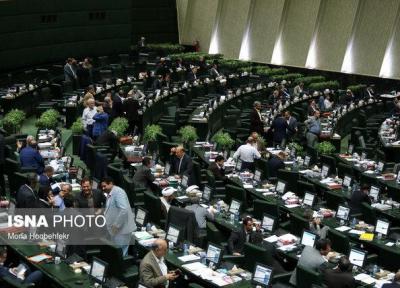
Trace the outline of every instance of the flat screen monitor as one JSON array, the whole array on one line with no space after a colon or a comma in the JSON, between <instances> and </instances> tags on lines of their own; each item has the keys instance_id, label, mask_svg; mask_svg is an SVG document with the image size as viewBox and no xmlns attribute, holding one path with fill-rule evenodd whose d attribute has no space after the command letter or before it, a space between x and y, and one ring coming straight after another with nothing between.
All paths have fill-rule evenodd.
<instances>
[{"instance_id":1,"label":"flat screen monitor","mask_svg":"<svg viewBox=\"0 0 400 288\"><path fill-rule=\"evenodd\" d=\"M103 284L105 283L106 272L108 264L105 262L95 257L93 257L93 262L92 262L89 275L94 281L98 283Z\"/></svg>"},{"instance_id":2,"label":"flat screen monitor","mask_svg":"<svg viewBox=\"0 0 400 288\"><path fill-rule=\"evenodd\" d=\"M272 267L267 266L259 263L256 263L255 269L252 278L252 283L259 286L264 287L269 287L272 277Z\"/></svg>"},{"instance_id":3,"label":"flat screen monitor","mask_svg":"<svg viewBox=\"0 0 400 288\"><path fill-rule=\"evenodd\" d=\"M315 199L315 194L309 193L311 192L306 192L303 200L303 204L309 207L313 207Z\"/></svg>"},{"instance_id":4,"label":"flat screen monitor","mask_svg":"<svg viewBox=\"0 0 400 288\"><path fill-rule=\"evenodd\" d=\"M397 175L396 182L399 183L400 183L400 172L399 170Z\"/></svg>"},{"instance_id":5,"label":"flat screen monitor","mask_svg":"<svg viewBox=\"0 0 400 288\"><path fill-rule=\"evenodd\" d=\"M377 170L380 174L381 173L384 171L384 163L380 161L379 161L377 165Z\"/></svg>"},{"instance_id":6,"label":"flat screen monitor","mask_svg":"<svg viewBox=\"0 0 400 288\"><path fill-rule=\"evenodd\" d=\"M379 200L379 195L380 191L379 187L373 186L370 187L370 191L369 195L372 199L373 197L374 202L378 202Z\"/></svg>"},{"instance_id":7,"label":"flat screen monitor","mask_svg":"<svg viewBox=\"0 0 400 288\"><path fill-rule=\"evenodd\" d=\"M238 171L240 171L242 168L242 162L239 158L236 163L235 169Z\"/></svg>"},{"instance_id":8,"label":"flat screen monitor","mask_svg":"<svg viewBox=\"0 0 400 288\"><path fill-rule=\"evenodd\" d=\"M78 168L76 176L77 181L79 182L83 179L84 175L84 171L82 167L78 167Z\"/></svg>"},{"instance_id":9,"label":"flat screen monitor","mask_svg":"<svg viewBox=\"0 0 400 288\"><path fill-rule=\"evenodd\" d=\"M350 187L351 187L352 179L350 176L346 175L345 174L343 181L342 186L347 188Z\"/></svg>"},{"instance_id":10,"label":"flat screen monitor","mask_svg":"<svg viewBox=\"0 0 400 288\"><path fill-rule=\"evenodd\" d=\"M274 230L275 222L275 218L267 214L264 214L263 217L261 227L266 231L272 232Z\"/></svg>"},{"instance_id":11,"label":"flat screen monitor","mask_svg":"<svg viewBox=\"0 0 400 288\"><path fill-rule=\"evenodd\" d=\"M178 228L173 225L170 225L167 232L166 239L167 240L174 243L174 245L178 244L180 231Z\"/></svg>"},{"instance_id":12,"label":"flat screen monitor","mask_svg":"<svg viewBox=\"0 0 400 288\"><path fill-rule=\"evenodd\" d=\"M286 187L286 182L282 181L283 180L278 180L278 181L275 188L276 193L280 194L281 195L285 193Z\"/></svg>"},{"instance_id":13,"label":"flat screen monitor","mask_svg":"<svg viewBox=\"0 0 400 288\"><path fill-rule=\"evenodd\" d=\"M347 149L348 154L353 154L354 149L354 145L352 144L351 143L348 147L348 151Z\"/></svg>"},{"instance_id":14,"label":"flat screen monitor","mask_svg":"<svg viewBox=\"0 0 400 288\"><path fill-rule=\"evenodd\" d=\"M182 187L186 188L188 184L188 177L187 175L183 175L182 177L181 184Z\"/></svg>"},{"instance_id":15,"label":"flat screen monitor","mask_svg":"<svg viewBox=\"0 0 400 288\"><path fill-rule=\"evenodd\" d=\"M390 224L391 223L387 221L382 219L377 219L377 221L375 227L375 233L381 233L383 235L387 236L389 232Z\"/></svg>"},{"instance_id":16,"label":"flat screen monitor","mask_svg":"<svg viewBox=\"0 0 400 288\"><path fill-rule=\"evenodd\" d=\"M169 175L170 174L170 170L171 166L170 163L166 163L165 167L164 172L165 175Z\"/></svg>"},{"instance_id":17,"label":"flat screen monitor","mask_svg":"<svg viewBox=\"0 0 400 288\"><path fill-rule=\"evenodd\" d=\"M309 167L311 158L309 157L311 156L305 156L304 161L304 165L305 167Z\"/></svg>"},{"instance_id":18,"label":"flat screen monitor","mask_svg":"<svg viewBox=\"0 0 400 288\"><path fill-rule=\"evenodd\" d=\"M241 203L241 202L235 199L232 199L231 202L229 209L229 211L231 214L235 214L239 212L240 211Z\"/></svg>"},{"instance_id":19,"label":"flat screen monitor","mask_svg":"<svg viewBox=\"0 0 400 288\"><path fill-rule=\"evenodd\" d=\"M366 257L366 252L358 249L352 248L349 255L349 261L354 265L359 267L363 267Z\"/></svg>"},{"instance_id":20,"label":"flat screen monitor","mask_svg":"<svg viewBox=\"0 0 400 288\"><path fill-rule=\"evenodd\" d=\"M209 243L207 247L206 258L208 262L211 262L217 265L219 264L222 258L222 253L223 249L219 246L212 243Z\"/></svg>"},{"instance_id":21,"label":"flat screen monitor","mask_svg":"<svg viewBox=\"0 0 400 288\"><path fill-rule=\"evenodd\" d=\"M317 238L317 235L309 231L304 231L302 236L301 243L302 245L307 246L314 247L315 242Z\"/></svg>"},{"instance_id":22,"label":"flat screen monitor","mask_svg":"<svg viewBox=\"0 0 400 288\"><path fill-rule=\"evenodd\" d=\"M211 199L211 194L212 190L209 186L205 186L203 190L202 197L203 201L205 202L209 202Z\"/></svg>"},{"instance_id":23,"label":"flat screen monitor","mask_svg":"<svg viewBox=\"0 0 400 288\"><path fill-rule=\"evenodd\" d=\"M147 210L146 212L146 210L142 208L138 208L136 212L135 221L138 224L143 227L146 223Z\"/></svg>"},{"instance_id":24,"label":"flat screen monitor","mask_svg":"<svg viewBox=\"0 0 400 288\"><path fill-rule=\"evenodd\" d=\"M254 175L254 180L258 182L262 181L261 180L261 178L262 172L260 170L256 169Z\"/></svg>"},{"instance_id":25,"label":"flat screen monitor","mask_svg":"<svg viewBox=\"0 0 400 288\"><path fill-rule=\"evenodd\" d=\"M330 167L329 166L324 164L321 169L321 178L327 178L329 174Z\"/></svg>"},{"instance_id":26,"label":"flat screen monitor","mask_svg":"<svg viewBox=\"0 0 400 288\"><path fill-rule=\"evenodd\" d=\"M365 152L362 152L360 158L361 162L362 161L366 160L367 156Z\"/></svg>"},{"instance_id":27,"label":"flat screen monitor","mask_svg":"<svg viewBox=\"0 0 400 288\"><path fill-rule=\"evenodd\" d=\"M347 221L349 217L350 212L350 208L340 205L339 204L338 209L336 214L336 218L340 219L341 220Z\"/></svg>"}]
</instances>

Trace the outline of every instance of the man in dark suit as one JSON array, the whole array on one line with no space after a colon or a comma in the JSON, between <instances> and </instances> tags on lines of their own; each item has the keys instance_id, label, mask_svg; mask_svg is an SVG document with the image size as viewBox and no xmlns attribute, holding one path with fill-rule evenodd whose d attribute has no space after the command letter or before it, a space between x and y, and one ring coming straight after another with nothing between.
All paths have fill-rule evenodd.
<instances>
[{"instance_id":1,"label":"man in dark suit","mask_svg":"<svg viewBox=\"0 0 400 288\"><path fill-rule=\"evenodd\" d=\"M160 90L162 87L163 76L161 75L157 75L155 80L153 82L151 88L151 90L156 91L156 90Z\"/></svg>"},{"instance_id":2,"label":"man in dark suit","mask_svg":"<svg viewBox=\"0 0 400 288\"><path fill-rule=\"evenodd\" d=\"M188 185L192 185L192 179L193 165L191 157L185 153L185 150L183 146L179 146L171 149L172 154L173 154L170 173L178 175L182 177L184 175L188 175L188 180L189 178Z\"/></svg>"},{"instance_id":3,"label":"man in dark suit","mask_svg":"<svg viewBox=\"0 0 400 288\"><path fill-rule=\"evenodd\" d=\"M102 192L101 190L96 189L92 189L92 182L89 178L85 177L81 180L81 189L82 189L81 193L77 194L75 198L74 205L77 208L89 208L100 209L104 207L106 202L106 198Z\"/></svg>"},{"instance_id":4,"label":"man in dark suit","mask_svg":"<svg viewBox=\"0 0 400 288\"><path fill-rule=\"evenodd\" d=\"M387 283L383 285L382 284L382 288L400 288L400 269L395 275L395 276L392 283Z\"/></svg>"},{"instance_id":5,"label":"man in dark suit","mask_svg":"<svg viewBox=\"0 0 400 288\"><path fill-rule=\"evenodd\" d=\"M298 130L298 123L296 118L292 116L290 111L286 110L288 111L285 111L284 116L285 119L287 124L286 135L287 142L291 141L297 132Z\"/></svg>"},{"instance_id":6,"label":"man in dark suit","mask_svg":"<svg viewBox=\"0 0 400 288\"><path fill-rule=\"evenodd\" d=\"M135 173L133 179L134 183L139 185L140 186L144 187L149 190L152 190L156 187L153 187L153 182L155 179L154 175L151 172L152 162L150 158L148 157L144 157L142 161L142 165Z\"/></svg>"},{"instance_id":7,"label":"man in dark suit","mask_svg":"<svg viewBox=\"0 0 400 288\"><path fill-rule=\"evenodd\" d=\"M133 94L128 94L127 97L123 103L123 111L125 115L125 116L128 120L129 126L129 132L133 134L135 130L135 126L139 126L139 110L140 106L138 100L134 99L132 95Z\"/></svg>"},{"instance_id":8,"label":"man in dark suit","mask_svg":"<svg viewBox=\"0 0 400 288\"><path fill-rule=\"evenodd\" d=\"M197 73L198 69L196 66L192 66L190 72L189 70L187 80L190 82L192 82L198 79Z\"/></svg>"},{"instance_id":9,"label":"man in dark suit","mask_svg":"<svg viewBox=\"0 0 400 288\"><path fill-rule=\"evenodd\" d=\"M284 161L286 157L286 156L285 152L281 151L276 155L272 155L270 159L268 161L269 176L272 177L277 177L277 171L280 169L284 169L285 167Z\"/></svg>"},{"instance_id":10,"label":"man in dark suit","mask_svg":"<svg viewBox=\"0 0 400 288\"><path fill-rule=\"evenodd\" d=\"M96 139L95 144L95 145L102 146L108 146L111 148L109 149L113 156L111 157L113 158L117 155L119 148L119 141L116 132L108 130L106 130Z\"/></svg>"},{"instance_id":11,"label":"man in dark suit","mask_svg":"<svg viewBox=\"0 0 400 288\"><path fill-rule=\"evenodd\" d=\"M369 190L370 190L368 185L364 185L359 189L355 190L352 194L350 201L349 200L350 213L353 214L361 213L361 204L364 202L370 204L371 204L371 200L368 194Z\"/></svg>"},{"instance_id":12,"label":"man in dark suit","mask_svg":"<svg viewBox=\"0 0 400 288\"><path fill-rule=\"evenodd\" d=\"M38 151L36 141L32 141L30 145L27 146L20 151L20 159L21 167L24 168L35 168L37 173L40 174L43 172L44 168L44 162L43 158Z\"/></svg>"},{"instance_id":13,"label":"man in dark suit","mask_svg":"<svg viewBox=\"0 0 400 288\"><path fill-rule=\"evenodd\" d=\"M282 116L279 116L275 118L272 123L271 128L273 132L273 144L274 146L279 145L282 147L286 146L285 145L286 134L286 130L288 127L288 125L286 121Z\"/></svg>"},{"instance_id":14,"label":"man in dark suit","mask_svg":"<svg viewBox=\"0 0 400 288\"><path fill-rule=\"evenodd\" d=\"M117 94L114 95L112 101L113 101L112 108L112 112L115 117L121 117L124 115L123 106L124 96L124 92L123 90L119 90Z\"/></svg>"},{"instance_id":15,"label":"man in dark suit","mask_svg":"<svg viewBox=\"0 0 400 288\"><path fill-rule=\"evenodd\" d=\"M352 273L352 265L349 260L347 256L342 256L339 260L337 268L331 269L326 269L324 272L324 281L328 288L351 288L356 287L356 283Z\"/></svg>"},{"instance_id":16,"label":"man in dark suit","mask_svg":"<svg viewBox=\"0 0 400 288\"><path fill-rule=\"evenodd\" d=\"M259 101L255 101L253 105L253 109L250 115L251 126L250 124L251 133L252 132L256 132L260 135L263 135L264 133L264 124L262 120L261 111L261 104Z\"/></svg>"},{"instance_id":17,"label":"man in dark suit","mask_svg":"<svg viewBox=\"0 0 400 288\"><path fill-rule=\"evenodd\" d=\"M50 186L52 182L52 177L54 173L54 168L51 166L47 166L44 168L44 172L39 176L39 183L41 187L50 187Z\"/></svg>"},{"instance_id":18,"label":"man in dark suit","mask_svg":"<svg viewBox=\"0 0 400 288\"><path fill-rule=\"evenodd\" d=\"M227 178L225 175L224 162L225 160L223 156L222 155L218 155L215 159L215 161L210 163L208 170L210 170L213 174L216 180L224 181L225 182Z\"/></svg>"},{"instance_id":19,"label":"man in dark suit","mask_svg":"<svg viewBox=\"0 0 400 288\"><path fill-rule=\"evenodd\" d=\"M256 231L253 231L253 222L251 217L247 217L243 219L242 228L238 231L232 231L232 232L228 240L228 244L229 252L237 256L242 254L244 245L247 241L254 244L261 243L263 238L260 229L260 225L256 225Z\"/></svg>"},{"instance_id":20,"label":"man in dark suit","mask_svg":"<svg viewBox=\"0 0 400 288\"><path fill-rule=\"evenodd\" d=\"M37 191L38 187L38 182L36 174L32 173L29 173L27 177L27 183L21 186L17 192L16 197L16 207L19 208L38 208L39 206L39 198L36 191Z\"/></svg>"}]
</instances>

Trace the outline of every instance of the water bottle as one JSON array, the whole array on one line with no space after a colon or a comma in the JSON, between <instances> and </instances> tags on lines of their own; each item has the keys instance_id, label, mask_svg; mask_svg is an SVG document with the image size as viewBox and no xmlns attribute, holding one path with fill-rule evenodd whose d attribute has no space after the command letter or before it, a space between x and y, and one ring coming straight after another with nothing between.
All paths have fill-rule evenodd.
<instances>
[{"instance_id":1,"label":"water bottle","mask_svg":"<svg viewBox=\"0 0 400 288\"><path fill-rule=\"evenodd\" d=\"M200 255L200 260L202 264L206 265L206 253L205 252L201 252Z\"/></svg>"},{"instance_id":2,"label":"water bottle","mask_svg":"<svg viewBox=\"0 0 400 288\"><path fill-rule=\"evenodd\" d=\"M68 184L69 182L69 172L67 172L65 176L65 180Z\"/></svg>"},{"instance_id":3,"label":"water bottle","mask_svg":"<svg viewBox=\"0 0 400 288\"><path fill-rule=\"evenodd\" d=\"M151 229L151 223L147 223L146 226L146 230L148 233Z\"/></svg>"},{"instance_id":4,"label":"water bottle","mask_svg":"<svg viewBox=\"0 0 400 288\"><path fill-rule=\"evenodd\" d=\"M240 219L239 212L238 210L235 214L235 222L239 222L239 217Z\"/></svg>"},{"instance_id":5,"label":"water bottle","mask_svg":"<svg viewBox=\"0 0 400 288\"><path fill-rule=\"evenodd\" d=\"M188 255L189 253L189 245L186 243L183 245L184 255Z\"/></svg>"},{"instance_id":6,"label":"water bottle","mask_svg":"<svg viewBox=\"0 0 400 288\"><path fill-rule=\"evenodd\" d=\"M217 202L217 212L220 213L221 211L221 206L219 202L219 199Z\"/></svg>"},{"instance_id":7,"label":"water bottle","mask_svg":"<svg viewBox=\"0 0 400 288\"><path fill-rule=\"evenodd\" d=\"M351 227L354 228L356 226L357 222L356 218L354 217L352 220Z\"/></svg>"},{"instance_id":8,"label":"water bottle","mask_svg":"<svg viewBox=\"0 0 400 288\"><path fill-rule=\"evenodd\" d=\"M375 264L373 267L372 276L373 276L377 275L375 274L379 272L378 266Z\"/></svg>"}]
</instances>

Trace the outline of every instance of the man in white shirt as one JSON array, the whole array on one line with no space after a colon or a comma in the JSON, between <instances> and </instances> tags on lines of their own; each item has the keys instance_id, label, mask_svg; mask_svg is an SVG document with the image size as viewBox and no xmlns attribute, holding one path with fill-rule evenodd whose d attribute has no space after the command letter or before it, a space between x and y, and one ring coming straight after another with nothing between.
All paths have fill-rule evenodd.
<instances>
[{"instance_id":1,"label":"man in white shirt","mask_svg":"<svg viewBox=\"0 0 400 288\"><path fill-rule=\"evenodd\" d=\"M140 282L141 282L148 287L169 287L169 282L174 280L180 275L173 271L168 272L168 267L166 266L164 258L168 250L168 246L166 241L162 239L156 239L153 244L152 251L148 252L142 260L140 264Z\"/></svg>"},{"instance_id":2,"label":"man in white shirt","mask_svg":"<svg viewBox=\"0 0 400 288\"><path fill-rule=\"evenodd\" d=\"M247 169L253 171L255 170L254 160L257 159L261 158L261 155L254 146L254 139L251 137L249 137L246 142L246 144L240 146L234 154L233 157L234 159L238 159L242 161L241 171Z\"/></svg>"},{"instance_id":3,"label":"man in white shirt","mask_svg":"<svg viewBox=\"0 0 400 288\"><path fill-rule=\"evenodd\" d=\"M85 131L86 131L87 135L91 137L92 135L93 125L95 121L93 118L93 116L97 113L97 109L95 107L95 100L90 98L90 99L87 100L87 107L83 110L82 119L83 126Z\"/></svg>"}]
</instances>

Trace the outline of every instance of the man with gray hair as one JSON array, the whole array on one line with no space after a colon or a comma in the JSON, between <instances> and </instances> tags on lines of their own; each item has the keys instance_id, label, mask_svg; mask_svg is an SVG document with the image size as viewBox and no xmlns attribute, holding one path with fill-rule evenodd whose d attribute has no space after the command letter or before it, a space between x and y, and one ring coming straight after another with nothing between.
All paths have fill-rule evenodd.
<instances>
[{"instance_id":1,"label":"man with gray hair","mask_svg":"<svg viewBox=\"0 0 400 288\"><path fill-rule=\"evenodd\" d=\"M97 111L95 107L95 100L91 98L90 97L87 101L87 107L83 110L82 117L82 122L85 132L86 130L87 135L91 137L92 135L93 125L95 121L93 118L93 117L97 112Z\"/></svg>"},{"instance_id":2,"label":"man with gray hair","mask_svg":"<svg viewBox=\"0 0 400 288\"><path fill-rule=\"evenodd\" d=\"M61 189L59 193L54 197L53 204L54 207L58 207L59 209L59 211L63 211L65 208L64 199L69 196L70 196L72 191L72 187L71 184L67 183L64 183L61 185Z\"/></svg>"},{"instance_id":3,"label":"man with gray hair","mask_svg":"<svg viewBox=\"0 0 400 288\"><path fill-rule=\"evenodd\" d=\"M253 104L253 109L250 115L250 119L251 123L250 122L251 131L249 132L256 132L260 135L263 135L264 133L264 126L263 119L261 115L261 102L257 101L256 100Z\"/></svg>"},{"instance_id":4,"label":"man with gray hair","mask_svg":"<svg viewBox=\"0 0 400 288\"><path fill-rule=\"evenodd\" d=\"M196 221L200 229L206 229L206 220L214 220L214 215L215 211L214 211L212 206L208 209L199 205L200 200L198 196L193 196L191 197L190 198L190 203L192 204L185 207L186 209L194 212L195 214Z\"/></svg>"}]
</instances>

